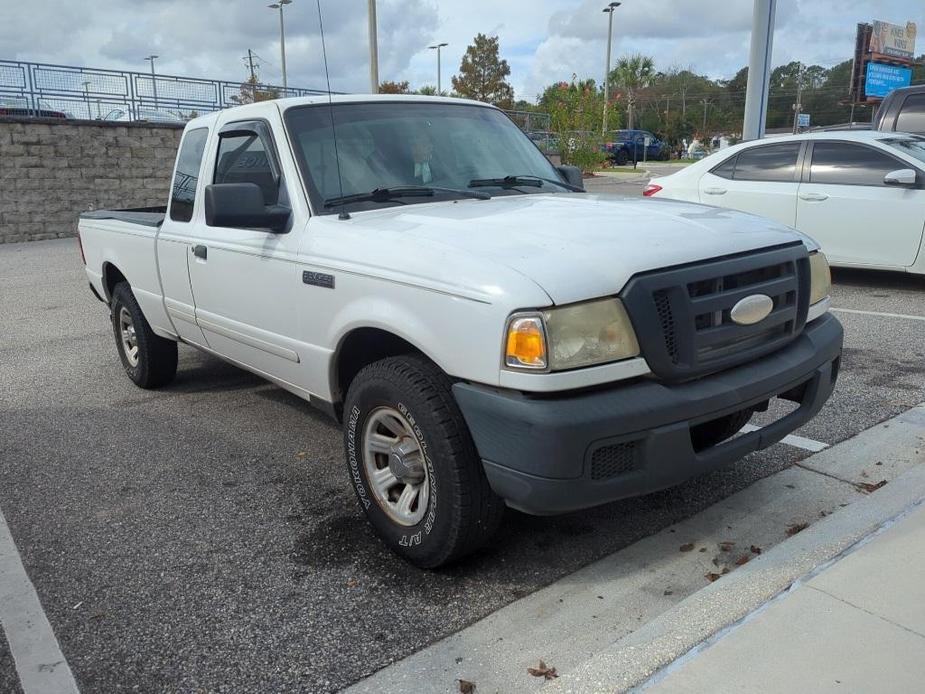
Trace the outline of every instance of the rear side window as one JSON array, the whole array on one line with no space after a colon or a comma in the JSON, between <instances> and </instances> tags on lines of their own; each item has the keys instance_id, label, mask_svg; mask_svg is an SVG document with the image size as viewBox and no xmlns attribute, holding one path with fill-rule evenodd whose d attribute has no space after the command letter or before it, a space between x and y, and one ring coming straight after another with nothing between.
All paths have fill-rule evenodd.
<instances>
[{"instance_id":1,"label":"rear side window","mask_svg":"<svg viewBox=\"0 0 925 694\"><path fill-rule=\"evenodd\" d=\"M184 138L179 153L171 191L170 217L172 221L189 222L192 218L200 169L208 133L208 128L198 128L189 131Z\"/></svg>"},{"instance_id":2,"label":"rear side window","mask_svg":"<svg viewBox=\"0 0 925 694\"><path fill-rule=\"evenodd\" d=\"M738 155L732 177L736 180L790 182L794 181L797 161L800 150L800 143L796 142L776 145L759 146L741 151Z\"/></svg>"},{"instance_id":3,"label":"rear side window","mask_svg":"<svg viewBox=\"0 0 925 694\"><path fill-rule=\"evenodd\" d=\"M810 183L853 185L882 186L885 174L900 168L909 168L897 160L872 148L854 144L835 142L822 142L816 141L813 147L812 161L810 173Z\"/></svg>"},{"instance_id":4,"label":"rear side window","mask_svg":"<svg viewBox=\"0 0 925 694\"><path fill-rule=\"evenodd\" d=\"M925 134L925 94L915 94L907 97L903 103L899 114L896 120L895 130L898 131Z\"/></svg>"},{"instance_id":5,"label":"rear side window","mask_svg":"<svg viewBox=\"0 0 925 694\"><path fill-rule=\"evenodd\" d=\"M262 189L266 205L276 205L279 200L279 184L268 150L269 145L255 133L224 136L220 138L214 183L255 183Z\"/></svg>"},{"instance_id":6,"label":"rear side window","mask_svg":"<svg viewBox=\"0 0 925 694\"><path fill-rule=\"evenodd\" d=\"M722 163L710 171L715 175L727 179L732 179L735 171L737 156L731 156Z\"/></svg>"}]
</instances>

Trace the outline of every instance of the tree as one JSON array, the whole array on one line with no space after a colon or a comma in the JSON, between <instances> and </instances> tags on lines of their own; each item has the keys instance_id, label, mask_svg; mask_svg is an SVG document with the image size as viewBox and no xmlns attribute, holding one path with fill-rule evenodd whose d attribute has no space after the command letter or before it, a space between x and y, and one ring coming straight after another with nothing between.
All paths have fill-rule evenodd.
<instances>
[{"instance_id":1,"label":"tree","mask_svg":"<svg viewBox=\"0 0 925 694\"><path fill-rule=\"evenodd\" d=\"M379 89L379 93L384 94L412 94L408 80L400 82L392 81L385 81L380 83Z\"/></svg>"},{"instance_id":2,"label":"tree","mask_svg":"<svg viewBox=\"0 0 925 694\"><path fill-rule=\"evenodd\" d=\"M507 61L499 58L499 40L497 36L491 37L479 33L468 47L460 65L459 74L452 77L453 88L459 96L490 103L499 107L509 109L513 106L514 96L513 89L506 80L511 71Z\"/></svg>"},{"instance_id":3,"label":"tree","mask_svg":"<svg viewBox=\"0 0 925 694\"><path fill-rule=\"evenodd\" d=\"M571 83L561 82L548 86L540 98L540 108L550 115L550 130L557 135L560 156L563 163L577 166L585 172L593 171L601 166L606 158L601 147L600 128L603 115L603 92L597 88L593 79L579 80L574 75ZM616 108L609 113L609 124L618 125L620 115Z\"/></svg>"},{"instance_id":4,"label":"tree","mask_svg":"<svg viewBox=\"0 0 925 694\"><path fill-rule=\"evenodd\" d=\"M238 95L231 96L229 100L236 104L240 105L270 100L275 99L279 97L279 90L271 86L260 84L255 75L250 75L245 82L241 84L240 91Z\"/></svg>"},{"instance_id":5,"label":"tree","mask_svg":"<svg viewBox=\"0 0 925 694\"><path fill-rule=\"evenodd\" d=\"M438 95L436 86L430 85L424 85L418 89L415 93L421 95L434 96Z\"/></svg>"},{"instance_id":6,"label":"tree","mask_svg":"<svg viewBox=\"0 0 925 694\"><path fill-rule=\"evenodd\" d=\"M652 57L639 54L634 54L619 59L616 66L610 74L610 82L626 92L628 107L628 129L634 129L634 115L636 98L639 92L649 86L656 74Z\"/></svg>"}]
</instances>

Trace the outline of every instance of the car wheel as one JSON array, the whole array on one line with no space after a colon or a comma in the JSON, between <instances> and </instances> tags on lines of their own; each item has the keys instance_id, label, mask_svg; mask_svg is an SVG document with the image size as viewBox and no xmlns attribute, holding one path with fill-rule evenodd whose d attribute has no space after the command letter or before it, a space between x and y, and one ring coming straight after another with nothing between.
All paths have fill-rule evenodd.
<instances>
[{"instance_id":1,"label":"car wheel","mask_svg":"<svg viewBox=\"0 0 925 694\"><path fill-rule=\"evenodd\" d=\"M120 359L127 375L139 387L151 389L165 385L174 379L177 368L178 354L176 342L161 337L155 334L143 314L127 282L120 282L113 290L111 305L111 317L115 340Z\"/></svg>"},{"instance_id":2,"label":"car wheel","mask_svg":"<svg viewBox=\"0 0 925 694\"><path fill-rule=\"evenodd\" d=\"M753 409L747 408L742 410L696 426L691 428L691 438L695 451L701 451L711 447L735 435L748 423L754 413Z\"/></svg>"},{"instance_id":3,"label":"car wheel","mask_svg":"<svg viewBox=\"0 0 925 694\"><path fill-rule=\"evenodd\" d=\"M344 407L344 442L349 475L360 504L374 530L393 551L421 568L434 568L452 562L483 546L498 528L505 508L503 502L490 488L470 434L451 392L449 377L424 357L410 355L383 359L362 369L350 386Z\"/></svg>"},{"instance_id":4,"label":"car wheel","mask_svg":"<svg viewBox=\"0 0 925 694\"><path fill-rule=\"evenodd\" d=\"M617 166L621 166L626 165L629 159L626 151L622 149L618 150L614 156L614 160Z\"/></svg>"}]
</instances>

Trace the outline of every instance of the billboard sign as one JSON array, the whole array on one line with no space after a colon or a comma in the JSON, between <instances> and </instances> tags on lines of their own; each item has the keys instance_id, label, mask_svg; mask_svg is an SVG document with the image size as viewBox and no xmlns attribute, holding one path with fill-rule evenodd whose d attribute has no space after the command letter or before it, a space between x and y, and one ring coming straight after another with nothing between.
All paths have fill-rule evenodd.
<instances>
[{"instance_id":1,"label":"billboard sign","mask_svg":"<svg viewBox=\"0 0 925 694\"><path fill-rule=\"evenodd\" d=\"M902 59L910 60L914 57L917 28L915 22L908 22L905 27L881 21L874 21L869 46L869 52Z\"/></svg>"},{"instance_id":2,"label":"billboard sign","mask_svg":"<svg viewBox=\"0 0 925 694\"><path fill-rule=\"evenodd\" d=\"M865 85L865 93L868 98L882 98L895 89L908 86L911 84L912 68L875 62L869 62L867 66Z\"/></svg>"}]
</instances>

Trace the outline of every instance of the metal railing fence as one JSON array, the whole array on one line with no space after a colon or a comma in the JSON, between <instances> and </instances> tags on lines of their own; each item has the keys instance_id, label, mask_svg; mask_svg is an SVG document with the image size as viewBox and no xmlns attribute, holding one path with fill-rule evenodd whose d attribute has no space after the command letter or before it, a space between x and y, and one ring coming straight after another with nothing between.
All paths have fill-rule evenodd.
<instances>
[{"instance_id":1,"label":"metal railing fence","mask_svg":"<svg viewBox=\"0 0 925 694\"><path fill-rule=\"evenodd\" d=\"M73 118L96 120L183 122L195 116L252 101L255 94L267 98L327 94L327 90L320 90L185 77L170 75L49 64L0 60L0 114Z\"/></svg>"}]
</instances>

